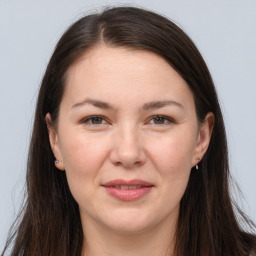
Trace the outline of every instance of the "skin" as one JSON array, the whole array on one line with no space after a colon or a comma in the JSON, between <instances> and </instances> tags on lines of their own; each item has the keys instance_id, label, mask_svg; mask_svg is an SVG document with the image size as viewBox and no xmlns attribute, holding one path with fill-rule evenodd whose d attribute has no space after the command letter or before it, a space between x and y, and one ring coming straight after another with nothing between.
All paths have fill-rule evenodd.
<instances>
[{"instance_id":1,"label":"skin","mask_svg":"<svg viewBox=\"0 0 256 256\"><path fill-rule=\"evenodd\" d=\"M151 52L122 48L113 48L102 45L94 48L84 54L79 61L72 65L68 71L65 91L60 106L59 116L55 126L48 125L50 143L55 157L60 161L55 165L61 170L65 170L70 189L80 208L81 219L86 240L83 255L164 255L172 253L175 228L179 212L179 205L186 188L191 170L203 156L209 144L214 120L213 114L208 113L204 122L200 125L197 120L193 95L187 84L177 72L161 57ZM119 200L109 195L101 185L114 179L122 179L127 180L140 179L155 185L149 193L137 200L129 202ZM177 102L156 108L141 108L145 104L156 101L170 101ZM104 109L83 101L88 99L106 102L114 108ZM47 123L51 124L51 117L49 113L45 116ZM103 118L85 119L95 114ZM168 118L156 118L155 115L164 116Z\"/></svg>"}]
</instances>

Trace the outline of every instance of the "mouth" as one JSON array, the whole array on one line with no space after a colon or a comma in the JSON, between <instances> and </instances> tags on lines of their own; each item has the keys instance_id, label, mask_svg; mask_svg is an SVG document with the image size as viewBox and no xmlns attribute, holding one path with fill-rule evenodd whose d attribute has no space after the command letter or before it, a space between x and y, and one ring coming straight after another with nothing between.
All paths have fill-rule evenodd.
<instances>
[{"instance_id":1,"label":"mouth","mask_svg":"<svg viewBox=\"0 0 256 256\"><path fill-rule=\"evenodd\" d=\"M154 185L148 182L140 180L133 180L129 181L121 180L113 180L102 185L110 196L123 201L132 201L137 200L143 197L149 193L152 189Z\"/></svg>"},{"instance_id":2,"label":"mouth","mask_svg":"<svg viewBox=\"0 0 256 256\"><path fill-rule=\"evenodd\" d=\"M110 187L115 188L123 190L129 190L138 189L143 187L145 186L131 186L122 185L118 186L112 186Z\"/></svg>"}]
</instances>

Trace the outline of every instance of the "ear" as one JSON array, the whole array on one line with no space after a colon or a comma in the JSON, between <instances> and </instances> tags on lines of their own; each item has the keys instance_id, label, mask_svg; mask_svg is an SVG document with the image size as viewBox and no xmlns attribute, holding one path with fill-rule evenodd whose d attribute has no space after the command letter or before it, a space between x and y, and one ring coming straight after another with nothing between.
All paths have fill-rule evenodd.
<instances>
[{"instance_id":1,"label":"ear","mask_svg":"<svg viewBox=\"0 0 256 256\"><path fill-rule=\"evenodd\" d=\"M62 156L59 145L58 137L56 129L52 124L52 121L51 116L48 112L45 117L45 120L47 124L48 133L49 135L49 139L52 151L57 161L55 161L55 166L60 170L65 170L64 164L62 160Z\"/></svg>"},{"instance_id":2,"label":"ear","mask_svg":"<svg viewBox=\"0 0 256 256\"><path fill-rule=\"evenodd\" d=\"M192 166L193 167L200 162L207 150L210 143L212 133L214 125L214 115L212 112L208 112L203 122L201 123L200 128L198 135L197 142L194 153L193 157Z\"/></svg>"}]
</instances>

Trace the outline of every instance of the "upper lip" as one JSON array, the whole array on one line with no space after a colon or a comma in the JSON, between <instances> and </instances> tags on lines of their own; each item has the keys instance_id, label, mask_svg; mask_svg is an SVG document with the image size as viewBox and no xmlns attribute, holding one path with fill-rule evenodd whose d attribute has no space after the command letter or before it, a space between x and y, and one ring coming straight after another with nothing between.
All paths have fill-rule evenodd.
<instances>
[{"instance_id":1,"label":"upper lip","mask_svg":"<svg viewBox=\"0 0 256 256\"><path fill-rule=\"evenodd\" d=\"M103 184L103 186L108 187L119 186L123 185L128 186L140 186L149 187L154 185L150 183L142 180L137 179L129 180L115 179L117 180L113 180Z\"/></svg>"}]
</instances>

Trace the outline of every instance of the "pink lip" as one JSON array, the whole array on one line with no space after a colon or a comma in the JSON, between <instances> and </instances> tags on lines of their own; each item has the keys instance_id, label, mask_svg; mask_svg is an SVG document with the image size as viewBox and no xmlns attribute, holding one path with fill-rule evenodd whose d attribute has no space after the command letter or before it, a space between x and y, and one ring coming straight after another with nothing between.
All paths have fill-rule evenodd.
<instances>
[{"instance_id":1,"label":"pink lip","mask_svg":"<svg viewBox=\"0 0 256 256\"><path fill-rule=\"evenodd\" d=\"M128 181L120 179L116 179L118 180L113 180L108 182L102 185L106 187L117 186L125 185L128 186L142 186L149 187L147 186L152 186L154 185L145 181L136 179Z\"/></svg>"},{"instance_id":2,"label":"pink lip","mask_svg":"<svg viewBox=\"0 0 256 256\"><path fill-rule=\"evenodd\" d=\"M110 195L120 200L127 201L131 201L136 200L142 197L147 194L152 190L153 186L153 185L147 182L140 180L135 180L127 181L119 179L118 180L114 180L103 184L103 186ZM129 189L123 190L119 188L114 187L117 186L122 186L120 185L129 186L141 186L140 188L134 189Z\"/></svg>"}]
</instances>

